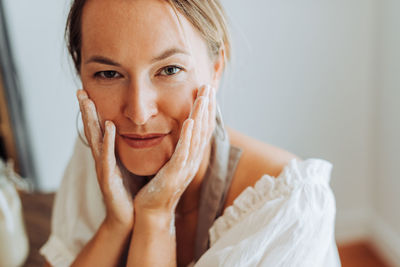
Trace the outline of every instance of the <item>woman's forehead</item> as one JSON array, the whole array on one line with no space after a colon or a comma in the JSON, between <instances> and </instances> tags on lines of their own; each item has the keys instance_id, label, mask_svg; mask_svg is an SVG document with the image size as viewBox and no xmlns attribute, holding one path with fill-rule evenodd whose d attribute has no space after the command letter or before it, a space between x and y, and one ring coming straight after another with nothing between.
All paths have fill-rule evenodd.
<instances>
[{"instance_id":1,"label":"woman's forehead","mask_svg":"<svg viewBox=\"0 0 400 267\"><path fill-rule=\"evenodd\" d=\"M146 59L151 59L167 49L174 48L178 48L192 54L192 50L197 49L198 42L202 40L199 34L186 18L181 13L176 14L171 6L164 0L91 0L85 5L82 16L82 57L90 57L93 53L121 59L129 55Z\"/></svg>"}]
</instances>

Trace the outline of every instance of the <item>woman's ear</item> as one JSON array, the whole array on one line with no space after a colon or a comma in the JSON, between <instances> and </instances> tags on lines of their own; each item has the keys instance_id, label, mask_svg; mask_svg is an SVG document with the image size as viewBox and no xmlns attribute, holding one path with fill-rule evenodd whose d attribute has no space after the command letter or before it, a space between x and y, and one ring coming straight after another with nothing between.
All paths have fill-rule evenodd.
<instances>
[{"instance_id":1,"label":"woman's ear","mask_svg":"<svg viewBox=\"0 0 400 267\"><path fill-rule=\"evenodd\" d=\"M216 58L213 63L213 69L214 71L212 81L212 86L215 88L219 88L219 84L224 70L225 64L225 52L224 47L221 47L217 57Z\"/></svg>"}]
</instances>

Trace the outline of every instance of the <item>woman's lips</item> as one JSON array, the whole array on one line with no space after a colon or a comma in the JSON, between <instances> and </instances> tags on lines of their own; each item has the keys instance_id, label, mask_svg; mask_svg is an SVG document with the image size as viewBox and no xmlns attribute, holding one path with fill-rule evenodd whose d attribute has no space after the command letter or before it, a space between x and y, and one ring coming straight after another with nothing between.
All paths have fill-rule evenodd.
<instances>
[{"instance_id":1,"label":"woman's lips","mask_svg":"<svg viewBox=\"0 0 400 267\"><path fill-rule=\"evenodd\" d=\"M151 147L155 146L161 143L164 138L167 134L161 134L163 135L158 134L154 135L148 135L153 137L148 138L134 138L130 137L133 135L121 135L121 136L125 142L126 143L131 147L137 149L139 149Z\"/></svg>"}]
</instances>

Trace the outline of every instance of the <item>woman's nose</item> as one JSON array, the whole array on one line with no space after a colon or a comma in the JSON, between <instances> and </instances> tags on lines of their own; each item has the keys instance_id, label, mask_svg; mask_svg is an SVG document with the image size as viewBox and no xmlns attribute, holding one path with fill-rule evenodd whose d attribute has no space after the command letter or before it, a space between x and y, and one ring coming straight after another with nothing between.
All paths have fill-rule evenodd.
<instances>
[{"instance_id":1,"label":"woman's nose","mask_svg":"<svg viewBox=\"0 0 400 267\"><path fill-rule=\"evenodd\" d=\"M143 86L132 86L128 91L123 112L125 116L129 118L131 121L137 125L142 125L146 124L151 117L157 114L157 105L156 98L157 100L157 95L155 91L147 87Z\"/></svg>"}]
</instances>

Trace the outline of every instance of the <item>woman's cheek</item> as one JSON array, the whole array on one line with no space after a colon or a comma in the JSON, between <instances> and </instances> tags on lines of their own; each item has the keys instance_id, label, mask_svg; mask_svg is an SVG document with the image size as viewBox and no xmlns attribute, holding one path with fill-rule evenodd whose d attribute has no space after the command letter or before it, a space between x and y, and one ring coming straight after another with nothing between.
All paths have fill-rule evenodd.
<instances>
[{"instance_id":1,"label":"woman's cheek","mask_svg":"<svg viewBox=\"0 0 400 267\"><path fill-rule=\"evenodd\" d=\"M117 113L119 109L118 96L119 95L110 93L116 91L111 88L102 88L98 86L89 85L89 86L83 88L87 91L89 97L95 105L100 125L101 125L102 129L106 120L110 120L114 121L117 117Z\"/></svg>"},{"instance_id":2,"label":"woman's cheek","mask_svg":"<svg viewBox=\"0 0 400 267\"><path fill-rule=\"evenodd\" d=\"M197 92L197 87L195 83L193 82L184 82L180 83L176 83L173 85L169 85L170 90L169 91L170 95L175 99L179 99L179 102L182 103L187 102L193 104L196 98Z\"/></svg>"}]
</instances>

